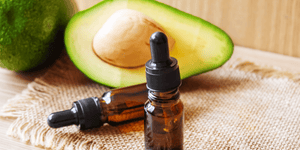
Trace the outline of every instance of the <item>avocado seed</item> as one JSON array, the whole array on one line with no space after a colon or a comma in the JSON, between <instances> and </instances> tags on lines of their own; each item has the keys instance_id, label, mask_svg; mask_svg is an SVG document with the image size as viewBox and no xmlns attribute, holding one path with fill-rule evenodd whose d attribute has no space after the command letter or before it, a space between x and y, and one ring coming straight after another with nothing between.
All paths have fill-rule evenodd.
<instances>
[{"instance_id":1,"label":"avocado seed","mask_svg":"<svg viewBox=\"0 0 300 150\"><path fill-rule=\"evenodd\" d=\"M151 59L150 47L149 40L151 35L155 32L159 31L164 33L167 35L169 48L171 50L175 42L173 38L168 35L159 24L149 17L138 11L127 9L123 9L118 11L111 15L94 37L93 42L93 49L96 55L102 60L114 66L130 68L137 67L145 65L146 62Z\"/></svg>"}]
</instances>

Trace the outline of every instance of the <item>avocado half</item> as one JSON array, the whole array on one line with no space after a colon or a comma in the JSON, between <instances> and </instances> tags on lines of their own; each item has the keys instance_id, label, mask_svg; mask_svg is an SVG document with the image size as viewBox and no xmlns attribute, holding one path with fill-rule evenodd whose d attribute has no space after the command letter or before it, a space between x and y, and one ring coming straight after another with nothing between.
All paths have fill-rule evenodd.
<instances>
[{"instance_id":1,"label":"avocado half","mask_svg":"<svg viewBox=\"0 0 300 150\"><path fill-rule=\"evenodd\" d=\"M170 55L178 60L180 70L180 74L182 79L218 68L226 62L231 56L233 52L233 44L231 39L224 31L212 24L202 19L186 13L165 4L152 0L105 0L88 9L80 12L79 12L72 17L66 29L65 36L65 43L68 55L77 68L88 77L98 83L111 87L123 87L146 82L145 71L145 67L131 68L122 68L111 65L101 60L94 52L92 46L92 42L95 35L110 16L115 12L121 9L130 9L139 11L150 17L163 27L168 34L174 38L175 44L172 51L170 51Z\"/></svg>"}]
</instances>

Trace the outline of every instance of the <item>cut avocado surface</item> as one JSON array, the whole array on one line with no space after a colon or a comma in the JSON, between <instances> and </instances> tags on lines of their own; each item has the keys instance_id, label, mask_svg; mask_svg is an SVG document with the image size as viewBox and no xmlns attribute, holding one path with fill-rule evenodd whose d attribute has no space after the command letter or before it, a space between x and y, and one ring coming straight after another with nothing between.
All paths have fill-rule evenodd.
<instances>
[{"instance_id":1,"label":"cut avocado surface","mask_svg":"<svg viewBox=\"0 0 300 150\"><path fill-rule=\"evenodd\" d=\"M122 68L111 65L101 60L93 51L92 42L95 35L110 16L115 12L122 9L130 9L139 11L150 17L163 27L166 32L176 41L172 51L170 51L170 55L178 60L181 78L184 79L194 75L209 71L219 67L225 63L231 56L233 52L233 44L231 39L224 31L212 24L206 21L159 2L152 0L105 0L84 11L79 12L73 16L68 25L65 34L65 43L68 54L75 66L89 78L101 84L111 87L123 87L146 82L145 73L145 67L131 68Z\"/></svg>"}]
</instances>

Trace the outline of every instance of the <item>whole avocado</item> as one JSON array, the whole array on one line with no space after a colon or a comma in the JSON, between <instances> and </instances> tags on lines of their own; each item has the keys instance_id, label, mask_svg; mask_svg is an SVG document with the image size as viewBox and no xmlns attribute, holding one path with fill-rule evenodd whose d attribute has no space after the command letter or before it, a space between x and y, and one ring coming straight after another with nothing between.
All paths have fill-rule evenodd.
<instances>
[{"instance_id":1,"label":"whole avocado","mask_svg":"<svg viewBox=\"0 0 300 150\"><path fill-rule=\"evenodd\" d=\"M62 50L64 45L63 40L64 29L68 21L77 10L77 8L71 0L0 0L0 67L15 71L25 71L34 68L47 61L49 57L57 54Z\"/></svg>"}]
</instances>

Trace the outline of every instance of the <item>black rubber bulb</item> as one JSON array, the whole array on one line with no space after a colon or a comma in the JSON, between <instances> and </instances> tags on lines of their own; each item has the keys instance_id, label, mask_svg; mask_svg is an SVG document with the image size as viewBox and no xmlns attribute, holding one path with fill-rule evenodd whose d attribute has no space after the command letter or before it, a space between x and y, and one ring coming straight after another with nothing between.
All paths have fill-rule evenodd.
<instances>
[{"instance_id":1,"label":"black rubber bulb","mask_svg":"<svg viewBox=\"0 0 300 150\"><path fill-rule=\"evenodd\" d=\"M74 125L72 124L78 125L79 123L77 117L77 112L74 107L72 109L59 112L56 112L49 115L47 121L48 125L53 128L57 128L65 126Z\"/></svg>"},{"instance_id":2,"label":"black rubber bulb","mask_svg":"<svg viewBox=\"0 0 300 150\"><path fill-rule=\"evenodd\" d=\"M170 56L169 52L167 36L163 33L161 32L156 32L151 35L150 40L150 47L151 55L152 59L147 62L145 66L146 68L146 72L147 88L153 91L157 91L162 92L166 91L171 90L180 86L181 82L180 78L179 67L176 59Z\"/></svg>"},{"instance_id":3,"label":"black rubber bulb","mask_svg":"<svg viewBox=\"0 0 300 150\"><path fill-rule=\"evenodd\" d=\"M159 64L165 66L165 65L169 65L172 61L170 58L168 44L168 40L165 34L161 32L156 32L152 34L150 38L150 47L152 60L151 60L153 64Z\"/></svg>"},{"instance_id":4,"label":"black rubber bulb","mask_svg":"<svg viewBox=\"0 0 300 150\"><path fill-rule=\"evenodd\" d=\"M48 125L53 128L57 128L65 126L74 125L78 125L81 130L90 129L92 128L101 126L103 123L100 118L99 116L101 115L100 112L99 99L96 97L89 97L91 98L82 99L77 101L73 103L73 107L69 110L62 111L53 113L48 116L47 121Z\"/></svg>"}]
</instances>

